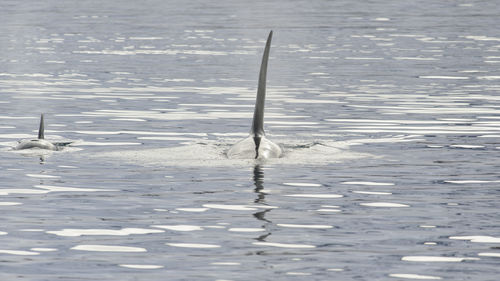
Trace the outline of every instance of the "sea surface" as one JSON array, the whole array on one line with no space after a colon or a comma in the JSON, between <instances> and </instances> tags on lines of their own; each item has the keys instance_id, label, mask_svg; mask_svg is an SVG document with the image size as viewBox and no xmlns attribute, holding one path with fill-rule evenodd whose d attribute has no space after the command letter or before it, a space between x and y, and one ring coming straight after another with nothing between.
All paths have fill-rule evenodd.
<instances>
[{"instance_id":1,"label":"sea surface","mask_svg":"<svg viewBox=\"0 0 500 281\"><path fill-rule=\"evenodd\" d=\"M330 1L326 0L226 1L110 1L2 0L0 14L0 280L422 280L453 280L496 281L500 275L500 33L500 6L497 1L461 0L433 1ZM247 136L250 127L262 53L269 30L274 30L268 73L265 129L268 137L286 149L283 158L264 161L227 159L224 153L232 144ZM45 113L45 139L64 144L59 151L13 150L19 140L36 137L41 113Z\"/></svg>"}]
</instances>

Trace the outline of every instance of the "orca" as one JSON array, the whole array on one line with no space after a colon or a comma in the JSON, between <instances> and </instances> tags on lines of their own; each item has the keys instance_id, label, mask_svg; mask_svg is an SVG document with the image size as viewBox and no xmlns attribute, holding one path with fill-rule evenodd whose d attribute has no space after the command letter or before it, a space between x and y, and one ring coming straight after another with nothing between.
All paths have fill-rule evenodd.
<instances>
[{"instance_id":1,"label":"orca","mask_svg":"<svg viewBox=\"0 0 500 281\"><path fill-rule=\"evenodd\" d=\"M266 90L266 86L267 68L273 31L270 31L265 47L262 59L258 82L258 87L252 125L249 136L233 145L226 153L228 158L241 159L257 159L278 158L283 155L283 151L281 147L273 142L266 138L264 128L264 109Z\"/></svg>"},{"instance_id":2,"label":"orca","mask_svg":"<svg viewBox=\"0 0 500 281\"><path fill-rule=\"evenodd\" d=\"M13 149L18 150L19 150L35 148L57 151L58 150L58 146L44 139L44 116L45 115L41 114L38 136L38 138L36 139L29 139L21 140L18 145Z\"/></svg>"}]
</instances>

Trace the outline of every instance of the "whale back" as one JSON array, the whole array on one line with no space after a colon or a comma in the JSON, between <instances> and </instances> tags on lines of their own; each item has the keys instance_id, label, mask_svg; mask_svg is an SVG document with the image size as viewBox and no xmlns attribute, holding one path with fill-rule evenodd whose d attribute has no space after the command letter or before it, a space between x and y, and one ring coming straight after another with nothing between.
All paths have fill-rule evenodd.
<instances>
[{"instance_id":1,"label":"whale back","mask_svg":"<svg viewBox=\"0 0 500 281\"><path fill-rule=\"evenodd\" d=\"M38 138L36 139L29 139L21 140L18 144L14 149L17 150L21 150L35 148L57 151L58 149L57 145L56 145L51 142L44 139L44 116L45 115L41 114L38 134Z\"/></svg>"},{"instance_id":2,"label":"whale back","mask_svg":"<svg viewBox=\"0 0 500 281\"><path fill-rule=\"evenodd\" d=\"M282 156L283 151L281 147L268 139L264 136L260 138L260 142L257 148L252 136L250 136L238 142L229 149L226 154L228 158L233 159L259 159L278 158Z\"/></svg>"},{"instance_id":3,"label":"whale back","mask_svg":"<svg viewBox=\"0 0 500 281\"><path fill-rule=\"evenodd\" d=\"M21 140L18 145L13 149L16 150L22 150L27 149L36 148L55 151L59 150L57 146L50 142L46 140L42 139L28 139L24 140Z\"/></svg>"}]
</instances>

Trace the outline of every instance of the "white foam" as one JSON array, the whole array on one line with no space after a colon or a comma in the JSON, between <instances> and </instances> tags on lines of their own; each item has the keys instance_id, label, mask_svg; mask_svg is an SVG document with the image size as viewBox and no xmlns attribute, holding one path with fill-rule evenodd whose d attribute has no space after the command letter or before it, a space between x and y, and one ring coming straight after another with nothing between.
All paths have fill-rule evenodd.
<instances>
[{"instance_id":1,"label":"white foam","mask_svg":"<svg viewBox=\"0 0 500 281\"><path fill-rule=\"evenodd\" d=\"M0 202L0 206L13 206L20 205L23 203L15 202ZM2 195L1 191L0 190L0 195Z\"/></svg>"},{"instance_id":2,"label":"white foam","mask_svg":"<svg viewBox=\"0 0 500 281\"><path fill-rule=\"evenodd\" d=\"M342 104L346 102L339 101L335 100L317 99L303 99L291 98L287 98L287 99L283 101L287 103L298 104ZM303 125L308 124L312 125L315 124L319 124L316 122L294 122L294 124L299 125Z\"/></svg>"},{"instance_id":3,"label":"white foam","mask_svg":"<svg viewBox=\"0 0 500 281\"><path fill-rule=\"evenodd\" d=\"M152 229L130 228L124 228L119 230L107 229L65 229L58 231L48 231L45 233L53 234L58 236L73 237L93 235L99 235L122 236L126 236L134 234L147 234L162 233L165 231Z\"/></svg>"},{"instance_id":4,"label":"white foam","mask_svg":"<svg viewBox=\"0 0 500 281\"><path fill-rule=\"evenodd\" d=\"M121 267L135 269L160 269L164 267L165 266L157 265L139 264L120 264L119 266Z\"/></svg>"},{"instance_id":5,"label":"white foam","mask_svg":"<svg viewBox=\"0 0 500 281\"><path fill-rule=\"evenodd\" d=\"M31 248L30 250L38 252L51 252L58 251L58 249L54 248Z\"/></svg>"},{"instance_id":6,"label":"white foam","mask_svg":"<svg viewBox=\"0 0 500 281\"><path fill-rule=\"evenodd\" d=\"M329 229L334 227L330 225L311 225L293 224L277 224L277 226L289 228L296 228L313 229Z\"/></svg>"},{"instance_id":7,"label":"white foam","mask_svg":"<svg viewBox=\"0 0 500 281\"><path fill-rule=\"evenodd\" d=\"M389 274L390 277L407 279L411 279L430 280L437 280L442 279L441 277L425 275L413 274Z\"/></svg>"},{"instance_id":8,"label":"white foam","mask_svg":"<svg viewBox=\"0 0 500 281\"><path fill-rule=\"evenodd\" d=\"M481 35L475 36L477 35L472 35L470 36L465 36L465 38L480 41L500 41L500 38L498 37L490 37Z\"/></svg>"},{"instance_id":9,"label":"white foam","mask_svg":"<svg viewBox=\"0 0 500 281\"><path fill-rule=\"evenodd\" d=\"M481 145L450 145L450 147L455 148L472 149L478 149L485 148L485 146Z\"/></svg>"},{"instance_id":10,"label":"white foam","mask_svg":"<svg viewBox=\"0 0 500 281\"><path fill-rule=\"evenodd\" d=\"M341 210L337 209L327 209L324 208L316 210L318 212L336 212L334 213L342 212Z\"/></svg>"},{"instance_id":11,"label":"white foam","mask_svg":"<svg viewBox=\"0 0 500 281\"><path fill-rule=\"evenodd\" d=\"M500 181L500 180L447 180L443 182L457 184L474 184L491 183L499 183Z\"/></svg>"},{"instance_id":12,"label":"white foam","mask_svg":"<svg viewBox=\"0 0 500 281\"><path fill-rule=\"evenodd\" d=\"M235 262L212 262L211 265L219 265L230 266L234 266L241 265L241 263Z\"/></svg>"},{"instance_id":13,"label":"white foam","mask_svg":"<svg viewBox=\"0 0 500 281\"><path fill-rule=\"evenodd\" d=\"M219 107L228 108L254 108L254 105L250 105L232 104L190 104L182 103L178 105L180 106L193 107L206 107L215 108Z\"/></svg>"},{"instance_id":14,"label":"white foam","mask_svg":"<svg viewBox=\"0 0 500 281\"><path fill-rule=\"evenodd\" d=\"M353 185L357 185L374 186L392 186L395 184L393 183L378 182L362 181L349 181L347 182L342 182L341 184Z\"/></svg>"},{"instance_id":15,"label":"white foam","mask_svg":"<svg viewBox=\"0 0 500 281\"><path fill-rule=\"evenodd\" d=\"M478 253L479 256L492 257L496 257L500 258L500 252L493 252L495 253L489 252L485 252L481 253Z\"/></svg>"},{"instance_id":16,"label":"white foam","mask_svg":"<svg viewBox=\"0 0 500 281\"><path fill-rule=\"evenodd\" d=\"M342 198L343 196L344 195L334 194L290 194L284 196L290 197L309 198L321 198L325 199Z\"/></svg>"},{"instance_id":17,"label":"white foam","mask_svg":"<svg viewBox=\"0 0 500 281\"><path fill-rule=\"evenodd\" d=\"M205 204L202 206L211 209L233 210L238 211L253 211L257 210L257 208L246 206L248 205L231 205L213 204Z\"/></svg>"},{"instance_id":18,"label":"white foam","mask_svg":"<svg viewBox=\"0 0 500 281\"><path fill-rule=\"evenodd\" d=\"M199 226L191 225L151 225L151 227L159 228L164 229L176 231L181 231L185 232L190 231L194 231L203 230L203 228Z\"/></svg>"},{"instance_id":19,"label":"white foam","mask_svg":"<svg viewBox=\"0 0 500 281\"><path fill-rule=\"evenodd\" d=\"M208 166L220 166L224 167L249 166L264 162L269 164L286 165L324 164L341 162L348 160L369 157L373 156L369 154L354 152L349 150L349 146L353 143L343 142L336 142L326 141L320 144L308 142L306 143L295 140L289 140L281 141L274 139L275 142L296 148L285 151L284 157L264 160L246 159L227 159L225 152L235 143L240 139L232 139L224 142L211 140L202 140L202 142L191 143L180 146L170 147L155 149L142 149L138 150L128 149L124 151L115 151L89 155L89 157L95 157L112 158L136 164L140 163L147 166L185 166L189 167Z\"/></svg>"},{"instance_id":20,"label":"white foam","mask_svg":"<svg viewBox=\"0 0 500 281\"><path fill-rule=\"evenodd\" d=\"M371 203L361 203L359 204L363 206L374 207L383 207L396 208L405 207L409 207L409 205L397 203L379 202L375 202Z\"/></svg>"},{"instance_id":21,"label":"white foam","mask_svg":"<svg viewBox=\"0 0 500 281\"><path fill-rule=\"evenodd\" d=\"M43 178L47 179L52 178L60 178L60 176L56 176L43 174L26 174L26 176L36 178Z\"/></svg>"},{"instance_id":22,"label":"white foam","mask_svg":"<svg viewBox=\"0 0 500 281\"><path fill-rule=\"evenodd\" d=\"M301 272L287 272L284 274L294 276L308 276L312 275L311 273Z\"/></svg>"},{"instance_id":23,"label":"white foam","mask_svg":"<svg viewBox=\"0 0 500 281\"><path fill-rule=\"evenodd\" d=\"M9 233L1 231L0 230L0 235L6 235Z\"/></svg>"},{"instance_id":24,"label":"white foam","mask_svg":"<svg viewBox=\"0 0 500 281\"><path fill-rule=\"evenodd\" d=\"M500 138L500 135L489 134L491 135L486 135L476 136L479 138Z\"/></svg>"},{"instance_id":25,"label":"white foam","mask_svg":"<svg viewBox=\"0 0 500 281\"><path fill-rule=\"evenodd\" d=\"M142 143L134 142L97 142L83 141L79 141L71 144L73 145L71 146L121 146L138 145L142 145Z\"/></svg>"},{"instance_id":26,"label":"white foam","mask_svg":"<svg viewBox=\"0 0 500 281\"><path fill-rule=\"evenodd\" d=\"M405 261L420 262L461 262L467 260L479 260L479 258L471 258L453 257L433 256L406 256L401 259L401 260Z\"/></svg>"},{"instance_id":27,"label":"white foam","mask_svg":"<svg viewBox=\"0 0 500 281\"><path fill-rule=\"evenodd\" d=\"M478 76L477 79L484 80L500 80L500 76Z\"/></svg>"},{"instance_id":28,"label":"white foam","mask_svg":"<svg viewBox=\"0 0 500 281\"><path fill-rule=\"evenodd\" d=\"M219 248L221 247L220 245L210 244L189 243L188 243L167 243L165 244L173 247L190 248L209 249L215 248Z\"/></svg>"},{"instance_id":29,"label":"white foam","mask_svg":"<svg viewBox=\"0 0 500 281\"><path fill-rule=\"evenodd\" d=\"M137 247L121 246L99 245L78 245L71 248L73 250L85 251L106 252L147 252L147 250L143 248Z\"/></svg>"},{"instance_id":30,"label":"white foam","mask_svg":"<svg viewBox=\"0 0 500 281\"><path fill-rule=\"evenodd\" d=\"M29 251L11 250L0 250L0 254L4 254L17 255L24 256L39 255L39 253L37 252Z\"/></svg>"},{"instance_id":31,"label":"white foam","mask_svg":"<svg viewBox=\"0 0 500 281\"><path fill-rule=\"evenodd\" d=\"M212 226L207 225L209 226L204 226L204 228L219 229L224 229L227 227L218 225Z\"/></svg>"},{"instance_id":32,"label":"white foam","mask_svg":"<svg viewBox=\"0 0 500 281\"><path fill-rule=\"evenodd\" d=\"M191 141L198 140L201 138L185 137L167 137L155 136L153 137L139 137L136 139L143 140L153 140L170 141Z\"/></svg>"},{"instance_id":33,"label":"white foam","mask_svg":"<svg viewBox=\"0 0 500 281\"><path fill-rule=\"evenodd\" d=\"M449 239L458 240L468 240L474 243L500 243L500 237L484 236L450 236Z\"/></svg>"},{"instance_id":34,"label":"white foam","mask_svg":"<svg viewBox=\"0 0 500 281\"><path fill-rule=\"evenodd\" d=\"M313 245L299 244L289 244L281 243L263 242L254 242L251 244L261 246L277 247L280 248L288 248L307 249L313 248L317 247Z\"/></svg>"},{"instance_id":35,"label":"white foam","mask_svg":"<svg viewBox=\"0 0 500 281\"><path fill-rule=\"evenodd\" d=\"M0 189L0 195L19 194L45 194L50 192L47 190L29 189Z\"/></svg>"}]
</instances>

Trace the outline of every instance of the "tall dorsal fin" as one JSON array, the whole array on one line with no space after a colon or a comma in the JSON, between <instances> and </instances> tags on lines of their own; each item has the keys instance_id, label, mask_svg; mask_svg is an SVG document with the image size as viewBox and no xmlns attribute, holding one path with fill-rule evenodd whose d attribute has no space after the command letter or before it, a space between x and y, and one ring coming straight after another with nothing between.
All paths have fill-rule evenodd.
<instances>
[{"instance_id":1,"label":"tall dorsal fin","mask_svg":"<svg viewBox=\"0 0 500 281\"><path fill-rule=\"evenodd\" d=\"M257 95L255 107L251 132L255 137L260 137L265 135L264 128L264 110L266 90L266 81L268 60L270 51L271 42L273 31L270 31L263 54L261 66L259 75Z\"/></svg>"},{"instance_id":2,"label":"tall dorsal fin","mask_svg":"<svg viewBox=\"0 0 500 281\"><path fill-rule=\"evenodd\" d=\"M42 113L41 115L39 129L38 135L38 139L44 139L44 116Z\"/></svg>"}]
</instances>

